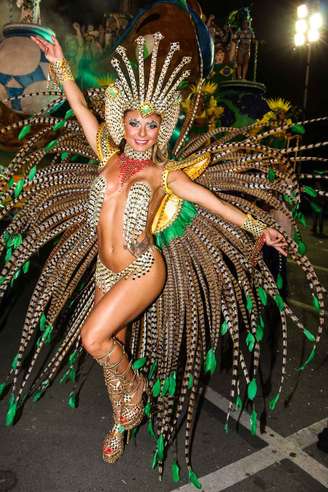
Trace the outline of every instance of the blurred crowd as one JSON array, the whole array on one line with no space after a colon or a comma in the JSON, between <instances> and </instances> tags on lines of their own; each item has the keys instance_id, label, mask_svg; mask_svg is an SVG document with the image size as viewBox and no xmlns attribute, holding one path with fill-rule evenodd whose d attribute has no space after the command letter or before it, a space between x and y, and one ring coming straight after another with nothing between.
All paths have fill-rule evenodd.
<instances>
[{"instance_id":1,"label":"blurred crowd","mask_svg":"<svg viewBox=\"0 0 328 492\"><path fill-rule=\"evenodd\" d=\"M82 56L94 58L111 49L113 43L121 34L129 22L129 15L118 13L104 14L104 21L97 26L92 24L86 25L75 22L72 25L72 33L65 36L64 49L66 54L70 59L74 59L76 64Z\"/></svg>"},{"instance_id":2,"label":"blurred crowd","mask_svg":"<svg viewBox=\"0 0 328 492\"><path fill-rule=\"evenodd\" d=\"M236 69L236 75L238 79L247 79L248 67L251 54L251 48L255 41L255 34L251 26L251 20L247 18L243 19L239 27L232 24L226 24L220 27L216 22L215 17L212 13L208 18L206 23L209 31L212 37L215 49L215 64L228 64Z\"/></svg>"}]
</instances>

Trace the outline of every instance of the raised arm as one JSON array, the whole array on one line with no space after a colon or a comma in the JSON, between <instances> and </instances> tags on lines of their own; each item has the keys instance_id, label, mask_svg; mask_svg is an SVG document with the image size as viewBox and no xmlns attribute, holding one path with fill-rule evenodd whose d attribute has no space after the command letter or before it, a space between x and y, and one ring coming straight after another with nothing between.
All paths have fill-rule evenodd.
<instances>
[{"instance_id":1,"label":"raised arm","mask_svg":"<svg viewBox=\"0 0 328 492\"><path fill-rule=\"evenodd\" d=\"M62 85L69 104L81 126L88 142L94 151L97 152L96 141L96 137L99 125L99 124L96 118L89 108L83 94L74 80L65 80ZM61 47L55 36L52 36L53 45L50 43L39 37L31 36L31 38L40 48L44 52L49 63L54 63L65 58Z\"/></svg>"},{"instance_id":2,"label":"raised arm","mask_svg":"<svg viewBox=\"0 0 328 492\"><path fill-rule=\"evenodd\" d=\"M174 194L183 199L195 203L228 221L240 227L243 227L248 216L236 207L218 199L211 191L200 185L194 182L181 170L169 172L167 179L167 183L168 187ZM263 230L263 237L266 244L273 247L282 254L287 256L286 249L286 243L281 233L273 228L268 227Z\"/></svg>"}]
</instances>

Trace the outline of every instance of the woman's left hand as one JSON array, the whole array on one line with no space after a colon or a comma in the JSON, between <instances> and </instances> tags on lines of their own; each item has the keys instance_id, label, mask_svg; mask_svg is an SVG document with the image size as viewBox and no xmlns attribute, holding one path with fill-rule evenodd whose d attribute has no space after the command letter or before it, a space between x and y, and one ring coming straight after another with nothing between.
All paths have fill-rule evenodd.
<instances>
[{"instance_id":1,"label":"woman's left hand","mask_svg":"<svg viewBox=\"0 0 328 492\"><path fill-rule=\"evenodd\" d=\"M282 234L278 231L272 228L266 228L263 232L264 239L266 245L274 247L278 252L285 256L287 256L287 244Z\"/></svg>"}]
</instances>

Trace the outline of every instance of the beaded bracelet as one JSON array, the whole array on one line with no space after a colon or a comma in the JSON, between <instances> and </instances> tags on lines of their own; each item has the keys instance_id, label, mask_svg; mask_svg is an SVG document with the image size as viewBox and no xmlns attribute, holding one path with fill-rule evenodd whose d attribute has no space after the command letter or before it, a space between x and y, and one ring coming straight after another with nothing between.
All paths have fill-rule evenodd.
<instances>
[{"instance_id":1,"label":"beaded bracelet","mask_svg":"<svg viewBox=\"0 0 328 492\"><path fill-rule=\"evenodd\" d=\"M74 81L75 80L70 66L68 61L64 58L62 58L57 60L53 63L49 64L49 70L48 72L50 77L53 81L53 82L59 86L59 85L63 85L64 81L70 80Z\"/></svg>"},{"instance_id":2,"label":"beaded bracelet","mask_svg":"<svg viewBox=\"0 0 328 492\"><path fill-rule=\"evenodd\" d=\"M253 267L255 267L259 257L261 251L265 243L264 230L267 229L267 225L262 222L257 220L253 218L251 214L247 214L244 222L241 227L241 228L245 230L251 234L256 238L256 242L252 251L249 259Z\"/></svg>"}]
</instances>

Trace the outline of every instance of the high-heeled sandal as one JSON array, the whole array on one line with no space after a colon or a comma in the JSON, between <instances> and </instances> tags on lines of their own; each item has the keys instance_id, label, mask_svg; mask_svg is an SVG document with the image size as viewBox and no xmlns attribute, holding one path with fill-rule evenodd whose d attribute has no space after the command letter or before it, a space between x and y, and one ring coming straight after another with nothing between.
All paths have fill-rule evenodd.
<instances>
[{"instance_id":1,"label":"high-heeled sandal","mask_svg":"<svg viewBox=\"0 0 328 492\"><path fill-rule=\"evenodd\" d=\"M124 348L121 343L114 339L113 340L113 345L110 351L104 356L96 360L103 368L105 383L108 393L109 398L112 404L114 422L114 426L105 436L103 444L103 458L106 463L114 463L123 455L125 442L124 441L124 436L125 430L119 421L121 413L121 407L123 400L125 383L127 378L126 374L131 370L131 363L129 363L127 367L122 373L118 371L120 363L127 357ZM117 345L122 350L122 357L116 363L111 363L111 356Z\"/></svg>"},{"instance_id":2,"label":"high-heeled sandal","mask_svg":"<svg viewBox=\"0 0 328 492\"><path fill-rule=\"evenodd\" d=\"M148 383L144 376L134 373L133 379L125 384L124 389L123 401L121 401L121 413L118 421L123 425L126 430L131 430L142 422L144 415L145 400L149 395ZM140 400L136 402L133 401L138 391L140 391Z\"/></svg>"},{"instance_id":3,"label":"high-heeled sandal","mask_svg":"<svg viewBox=\"0 0 328 492\"><path fill-rule=\"evenodd\" d=\"M125 430L123 426L119 424L115 423L112 429L107 434L104 439L103 446L103 453L102 451L103 460L107 463L112 464L119 460L121 456L122 456L124 452L125 442Z\"/></svg>"}]
</instances>

